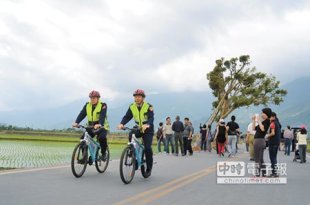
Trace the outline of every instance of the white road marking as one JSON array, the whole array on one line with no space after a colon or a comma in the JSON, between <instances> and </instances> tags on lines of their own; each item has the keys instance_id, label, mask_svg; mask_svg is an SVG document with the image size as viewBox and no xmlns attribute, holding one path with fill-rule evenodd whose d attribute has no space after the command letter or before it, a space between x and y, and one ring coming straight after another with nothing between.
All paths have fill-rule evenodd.
<instances>
[{"instance_id":1,"label":"white road marking","mask_svg":"<svg viewBox=\"0 0 310 205\"><path fill-rule=\"evenodd\" d=\"M22 173L33 172L40 171L51 170L55 169L68 168L72 166L70 165L63 165L59 166L48 167L38 168L24 168L15 170L1 171L0 172L0 176L3 175L13 174ZM114 159L116 160L110 160L110 162L117 162L121 161L118 159Z\"/></svg>"},{"instance_id":2,"label":"white road marking","mask_svg":"<svg viewBox=\"0 0 310 205\"><path fill-rule=\"evenodd\" d=\"M0 175L14 174L19 173L34 172L39 171L50 170L54 169L67 168L71 166L69 165L61 165L63 166L48 167L40 168L24 169L13 170L0 172Z\"/></svg>"}]
</instances>

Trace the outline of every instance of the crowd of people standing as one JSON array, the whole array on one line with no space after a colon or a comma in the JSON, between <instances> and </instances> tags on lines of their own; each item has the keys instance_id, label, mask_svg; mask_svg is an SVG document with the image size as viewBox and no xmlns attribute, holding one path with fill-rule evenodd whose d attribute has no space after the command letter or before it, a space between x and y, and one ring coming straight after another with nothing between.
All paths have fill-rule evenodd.
<instances>
[{"instance_id":1,"label":"crowd of people standing","mask_svg":"<svg viewBox=\"0 0 310 205\"><path fill-rule=\"evenodd\" d=\"M289 125L283 132L282 127L276 113L269 108L263 108L261 114L256 114L251 117L251 121L248 125L245 139L247 152L249 153L249 160L254 162L256 165L256 176L266 176L266 170L264 156L264 152L267 147L271 166L271 172L270 177L278 177L277 166L278 162L277 157L280 146L281 138L284 139L285 148L284 154L290 157L291 147L299 150L300 160L301 164L306 162L307 136L307 131L304 125L295 134ZM231 116L231 120L226 124L224 119L219 119L215 129L211 130L211 125L200 124L199 150L207 152L211 152L214 148L220 158L225 157L226 152L228 158L237 156L238 149L238 141L242 133L238 124L235 116ZM167 117L165 123L160 123L157 133L158 145L158 152L161 152L161 145L164 144L164 153L185 156L188 154L193 155L192 141L194 134L194 128L189 118L185 117L183 123L177 115L175 120L172 124L170 117ZM292 146L294 140L298 142L295 146Z\"/></svg>"},{"instance_id":2,"label":"crowd of people standing","mask_svg":"<svg viewBox=\"0 0 310 205\"><path fill-rule=\"evenodd\" d=\"M175 120L172 124L171 122L171 118L167 117L165 123L160 122L159 127L157 131L158 152L161 153L161 144L165 145L164 146L164 151L168 154L173 154L177 156L180 154L180 155L184 156L188 153L190 156L193 155L192 142L194 131L194 129L191 122L188 117L184 117L184 122L181 121L179 116L176 116Z\"/></svg>"}]
</instances>

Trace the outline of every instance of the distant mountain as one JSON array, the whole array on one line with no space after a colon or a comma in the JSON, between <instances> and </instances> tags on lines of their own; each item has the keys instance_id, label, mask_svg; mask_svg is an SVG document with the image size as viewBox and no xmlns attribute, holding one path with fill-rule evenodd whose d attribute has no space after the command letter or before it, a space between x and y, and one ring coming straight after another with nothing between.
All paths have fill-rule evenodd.
<instances>
[{"instance_id":1,"label":"distant mountain","mask_svg":"<svg viewBox=\"0 0 310 205\"><path fill-rule=\"evenodd\" d=\"M310 82L310 77L304 77L295 80L283 86L282 88L287 90L288 92L287 96L284 98L284 102L279 106L271 105L270 106L274 112L276 112L279 118L283 128L289 125L294 126L298 126L302 124L310 125L310 96L309 92ZM250 116L256 113L260 113L263 106L256 107L252 106L248 108L243 108L236 111L232 114L237 116L240 126L245 129L250 120ZM230 119L230 115L228 118Z\"/></svg>"},{"instance_id":2,"label":"distant mountain","mask_svg":"<svg viewBox=\"0 0 310 205\"><path fill-rule=\"evenodd\" d=\"M192 119L194 125L204 121L200 121L201 117L210 115L212 95L207 92L182 92L180 93L171 93L155 94L147 96L146 101L154 106L155 118L155 125L159 125L159 122L164 121L167 116L171 116L174 120L175 115L180 115L182 118L186 116ZM24 127L28 126L33 128L50 129L60 129L69 128L86 102L85 100L79 100L69 104L52 109L12 112L0 112L0 123L10 124ZM116 126L118 125L133 99L128 99L124 101L122 106L115 107L109 106L113 103L108 102L108 118L112 131L115 131Z\"/></svg>"},{"instance_id":3,"label":"distant mountain","mask_svg":"<svg viewBox=\"0 0 310 205\"><path fill-rule=\"evenodd\" d=\"M280 118L282 118L283 124L286 125L293 125L291 126L299 125L303 124L310 125L310 96L309 92L310 84L310 77L304 77L293 81L287 85L283 86L283 88L288 90L288 94L286 98L284 103L274 109L278 112Z\"/></svg>"},{"instance_id":4,"label":"distant mountain","mask_svg":"<svg viewBox=\"0 0 310 205\"><path fill-rule=\"evenodd\" d=\"M166 116L171 116L173 120L177 114L182 118L189 117L193 123L197 132L199 124L206 122L211 113L211 104L214 98L210 92L180 92L178 93L167 93L155 94L147 96L146 101L154 106L155 116L155 126L157 127L158 123L165 120ZM70 103L66 105L51 109L43 109L27 111L20 111L0 112L0 123L10 124L19 126L46 129L58 129L69 128L86 101L84 99ZM310 86L310 77L304 77L293 81L283 86L283 88L288 90L288 94L285 98L285 102L278 106L271 105L272 109L277 112L283 126L290 125L310 124L310 97L308 90ZM133 99L127 99L117 102L117 104L108 101L108 117L113 132L115 128L128 108ZM252 107L236 110L233 114L237 116L237 120L243 130L245 129L250 120L251 115L255 113L260 112L263 106L256 107Z\"/></svg>"}]
</instances>

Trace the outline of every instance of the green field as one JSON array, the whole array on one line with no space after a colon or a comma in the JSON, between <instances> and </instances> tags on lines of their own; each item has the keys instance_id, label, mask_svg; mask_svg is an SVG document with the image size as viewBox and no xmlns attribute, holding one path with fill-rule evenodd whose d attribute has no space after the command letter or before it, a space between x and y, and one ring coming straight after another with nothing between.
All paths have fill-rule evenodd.
<instances>
[{"instance_id":1,"label":"green field","mask_svg":"<svg viewBox=\"0 0 310 205\"><path fill-rule=\"evenodd\" d=\"M53 133L49 132L36 132L32 131L28 132L22 131L9 131L11 132L6 131L2 131L1 133L0 131L0 140L21 140L30 141L28 140L35 141L44 141L65 142L78 142L82 133L75 133L57 132ZM125 143L127 139L126 133L120 134L115 133L117 134L108 134L108 140L116 144L118 143L121 144Z\"/></svg>"},{"instance_id":2,"label":"green field","mask_svg":"<svg viewBox=\"0 0 310 205\"><path fill-rule=\"evenodd\" d=\"M34 167L41 167L57 165L62 164L66 164L70 163L72 152L76 144L76 143L63 142L31 141L2 140L0 140L0 167L5 168L11 168ZM111 159L115 159L119 158L122 150L126 144L109 144Z\"/></svg>"},{"instance_id":3,"label":"green field","mask_svg":"<svg viewBox=\"0 0 310 205\"><path fill-rule=\"evenodd\" d=\"M3 170L12 168L33 167L40 167L51 166L70 163L72 152L75 146L79 141L80 133L69 133L33 132L0 132L0 171ZM111 159L118 159L127 142L127 136L125 132L124 134L108 134L108 141L111 155ZM154 136L153 149L156 154L157 149L155 137ZM310 152L310 140L308 140L308 144L307 151Z\"/></svg>"},{"instance_id":4,"label":"green field","mask_svg":"<svg viewBox=\"0 0 310 205\"><path fill-rule=\"evenodd\" d=\"M80 139L81 133L58 133L54 134L42 132L19 132L21 133L15 132L0 132L0 170L12 168L35 167L40 167L51 166L70 163L73 149ZM127 144L128 140L126 133L122 134L108 134L108 142L110 150L111 159L118 159L120 156L122 151ZM156 144L154 140L154 145Z\"/></svg>"}]
</instances>

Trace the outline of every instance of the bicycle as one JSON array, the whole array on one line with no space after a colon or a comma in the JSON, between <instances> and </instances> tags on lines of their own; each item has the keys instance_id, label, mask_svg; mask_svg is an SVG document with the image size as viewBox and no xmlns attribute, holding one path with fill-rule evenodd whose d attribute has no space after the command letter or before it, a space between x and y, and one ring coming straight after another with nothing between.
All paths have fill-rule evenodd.
<instances>
[{"instance_id":1,"label":"bicycle","mask_svg":"<svg viewBox=\"0 0 310 205\"><path fill-rule=\"evenodd\" d=\"M132 128L125 127L124 130L128 130L133 131L132 138L131 140L125 148L122 153L120 160L120 175L121 179L125 184L129 184L133 180L135 173L136 170L141 169L141 173L144 178L145 178L149 177L146 175L145 166L145 158L144 147L143 143L139 141L136 137L134 133L140 129L134 128L130 129Z\"/></svg>"},{"instance_id":2,"label":"bicycle","mask_svg":"<svg viewBox=\"0 0 310 205\"><path fill-rule=\"evenodd\" d=\"M95 162L95 166L98 172L100 173L104 173L108 166L110 157L109 147L107 146L106 152L106 156L104 160L102 159L101 148L99 143L94 140L91 136L92 131L93 127L87 127L80 125L77 127L80 128L86 129L85 130L83 134L83 139L80 140L80 144L79 142L74 149L71 160L71 169L74 176L78 178L82 176L86 170L87 164L92 165L94 161Z\"/></svg>"}]
</instances>

